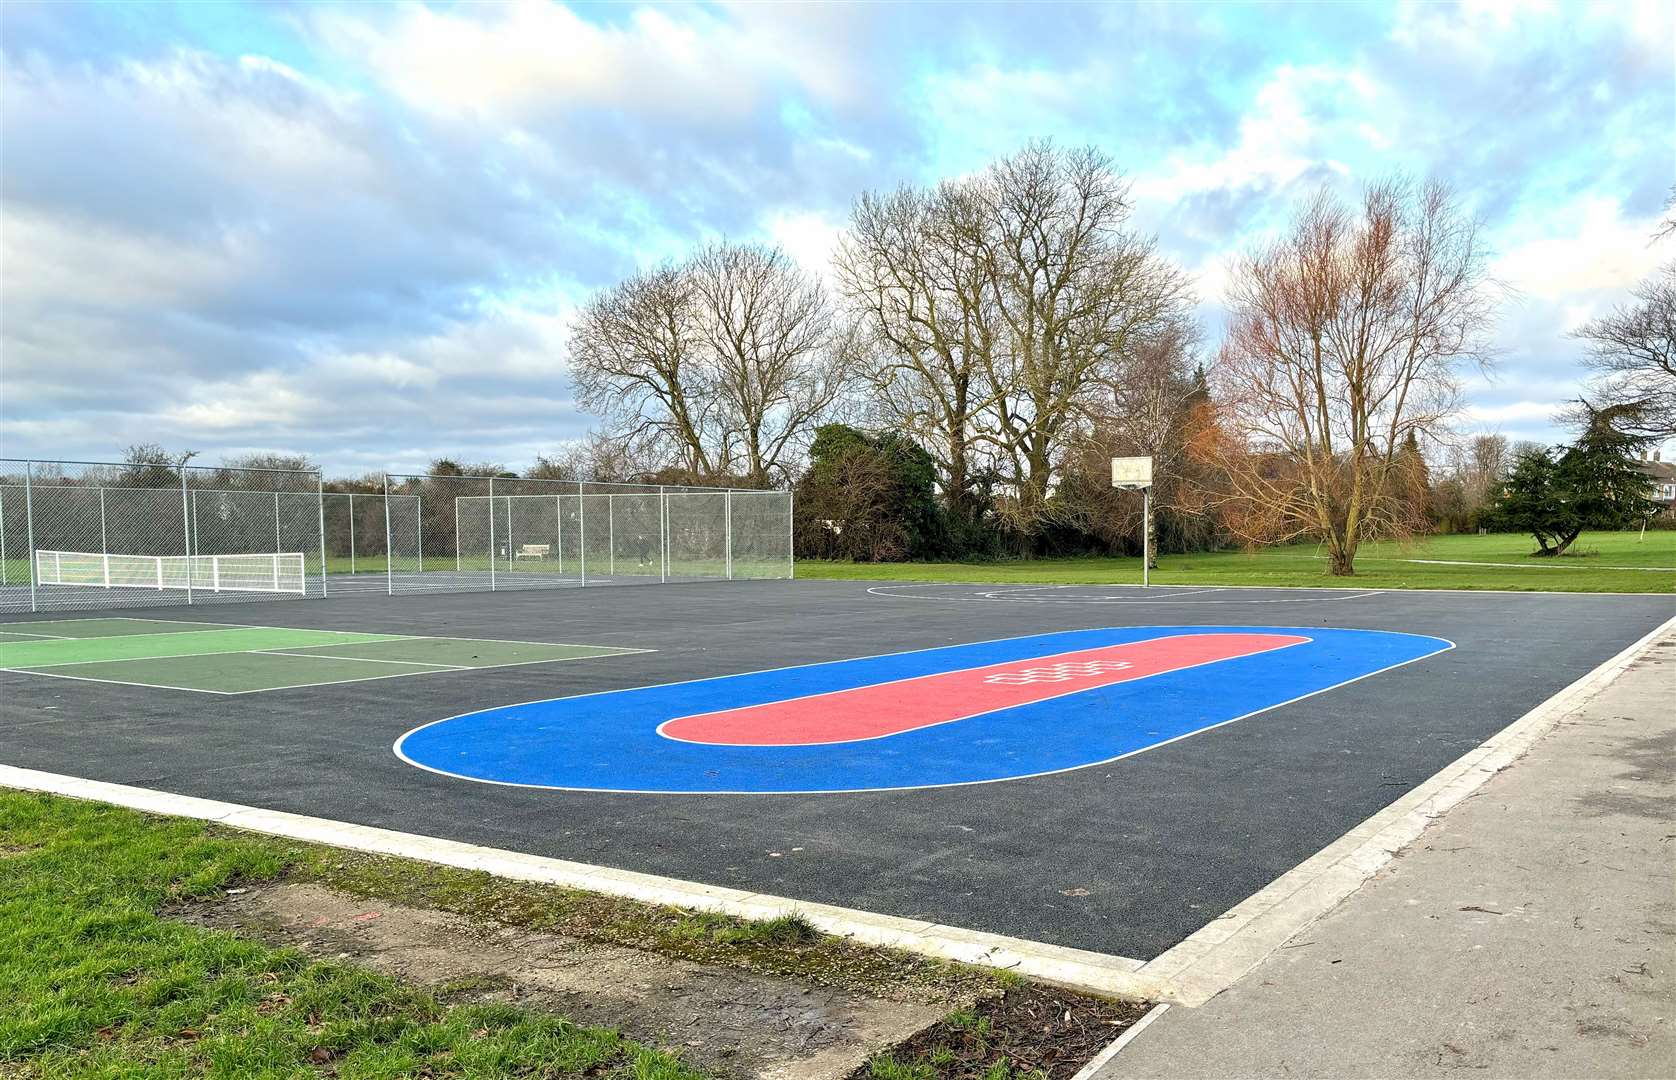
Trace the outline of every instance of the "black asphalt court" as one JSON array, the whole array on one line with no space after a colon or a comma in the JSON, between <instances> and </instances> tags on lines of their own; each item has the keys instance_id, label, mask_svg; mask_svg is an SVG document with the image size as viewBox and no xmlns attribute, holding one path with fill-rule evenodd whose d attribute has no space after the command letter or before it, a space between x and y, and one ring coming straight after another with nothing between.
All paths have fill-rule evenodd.
<instances>
[{"instance_id":1,"label":"black asphalt court","mask_svg":"<svg viewBox=\"0 0 1676 1080\"><path fill-rule=\"evenodd\" d=\"M329 599L145 610L147 618L361 633L563 644L647 651L222 696L0 670L0 763L351 822L999 933L1145 960L1181 941L1676 613L1672 596L1085 586L905 585L862 582L782 581ZM1424 636L1453 644L1248 716L1239 716L1243 682L1227 677L1227 721L1110 761L1036 776L938 787L813 794L634 794L508 786L415 767L392 749L407 732L454 716L522 703L1037 635L1139 627L1217 627L1231 655L1269 647L1295 665L1304 654L1279 647L1329 628ZM1084 654L998 678L1052 724L1054 701L1031 680L1131 677L1130 660ZM725 710L698 721L707 740L735 739L749 755L761 716ZM660 692L585 702L594 711L656 697ZM866 732L869 699L857 698L846 722ZM1169 631L1107 635L1119 650ZM1199 675L1200 693L1219 698L1214 665ZM951 703L947 732L975 730ZM930 702L961 688L923 682ZM625 725L655 720L625 708ZM1267 664L1263 654L1228 663ZM4 630L29 633L16 618Z\"/></svg>"}]
</instances>

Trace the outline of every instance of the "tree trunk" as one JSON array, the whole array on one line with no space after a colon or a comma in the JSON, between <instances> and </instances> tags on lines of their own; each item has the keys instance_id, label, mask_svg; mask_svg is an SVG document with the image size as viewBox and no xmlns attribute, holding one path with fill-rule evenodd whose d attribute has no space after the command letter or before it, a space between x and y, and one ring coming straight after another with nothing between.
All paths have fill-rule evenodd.
<instances>
[{"instance_id":1,"label":"tree trunk","mask_svg":"<svg viewBox=\"0 0 1676 1080\"><path fill-rule=\"evenodd\" d=\"M1336 546L1330 549L1330 574L1334 576L1354 576L1355 571L1353 567L1354 551L1346 549L1341 549Z\"/></svg>"},{"instance_id":2,"label":"tree trunk","mask_svg":"<svg viewBox=\"0 0 1676 1080\"><path fill-rule=\"evenodd\" d=\"M1563 537L1560 541L1548 554L1556 557L1562 554L1580 535L1582 530L1578 529L1570 532Z\"/></svg>"}]
</instances>

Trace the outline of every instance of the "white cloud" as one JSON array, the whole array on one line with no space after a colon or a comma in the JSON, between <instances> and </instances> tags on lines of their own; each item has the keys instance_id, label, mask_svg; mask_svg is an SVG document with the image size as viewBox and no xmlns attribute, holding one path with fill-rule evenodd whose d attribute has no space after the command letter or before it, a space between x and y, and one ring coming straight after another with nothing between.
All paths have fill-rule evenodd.
<instances>
[{"instance_id":1,"label":"white cloud","mask_svg":"<svg viewBox=\"0 0 1676 1080\"><path fill-rule=\"evenodd\" d=\"M1651 219L1625 217L1620 202L1607 196L1588 196L1567 204L1527 214L1524 235L1495 260L1491 273L1529 298L1568 304L1568 327L1590 317L1607 292L1615 298L1676 256L1676 237L1657 244L1649 243L1656 223Z\"/></svg>"}]
</instances>

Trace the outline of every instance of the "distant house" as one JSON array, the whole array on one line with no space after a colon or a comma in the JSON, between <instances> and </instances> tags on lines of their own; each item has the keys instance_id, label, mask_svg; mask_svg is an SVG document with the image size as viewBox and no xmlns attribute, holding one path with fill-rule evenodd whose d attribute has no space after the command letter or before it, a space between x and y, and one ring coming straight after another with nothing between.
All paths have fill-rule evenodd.
<instances>
[{"instance_id":1,"label":"distant house","mask_svg":"<svg viewBox=\"0 0 1676 1080\"><path fill-rule=\"evenodd\" d=\"M1659 461L1659 453L1655 450L1651 455L1637 462L1637 467L1652 480L1654 487L1653 498L1668 508L1676 508L1676 462Z\"/></svg>"}]
</instances>

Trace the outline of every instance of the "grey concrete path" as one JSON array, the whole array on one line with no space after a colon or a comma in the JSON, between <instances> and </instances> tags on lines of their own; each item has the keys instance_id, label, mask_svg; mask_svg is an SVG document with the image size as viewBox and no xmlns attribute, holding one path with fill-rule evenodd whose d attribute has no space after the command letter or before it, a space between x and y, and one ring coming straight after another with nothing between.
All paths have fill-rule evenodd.
<instances>
[{"instance_id":1,"label":"grey concrete path","mask_svg":"<svg viewBox=\"0 0 1676 1080\"><path fill-rule=\"evenodd\" d=\"M1564 719L1525 756L1443 817L1357 892L1266 959L1233 987L1196 1009L1172 1006L1098 1072L1100 1080L1147 1077L1676 1077L1676 633L1667 633L1611 684Z\"/></svg>"}]
</instances>

